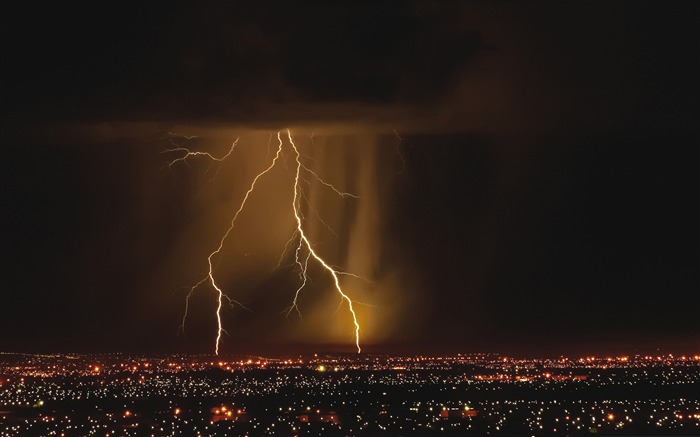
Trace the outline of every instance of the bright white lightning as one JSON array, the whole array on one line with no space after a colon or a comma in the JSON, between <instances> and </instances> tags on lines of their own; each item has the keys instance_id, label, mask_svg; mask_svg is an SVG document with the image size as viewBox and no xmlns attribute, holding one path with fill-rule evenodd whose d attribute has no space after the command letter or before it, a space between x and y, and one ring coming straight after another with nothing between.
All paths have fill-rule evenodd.
<instances>
[{"instance_id":1,"label":"bright white lightning","mask_svg":"<svg viewBox=\"0 0 700 437\"><path fill-rule=\"evenodd\" d=\"M194 285L191 289L186 299L187 302L181 326L184 330L185 323L189 306L189 300L196 289L205 282L209 282L217 293L217 307L216 311L217 325L217 333L215 347L215 353L218 355L222 332L224 332L221 319L221 311L224 298L240 305L240 303L228 297L217 284L213 274L214 268L212 261L213 257L219 254L223 248L225 241L233 229L236 221L239 215L244 208L250 195L254 190L256 184L261 177L272 170L282 153L282 141L279 135L278 136L280 143L276 154L269 166L254 178L241 203L238 209L235 213L226 231L220 240L219 245L207 258L208 264L208 272L207 276ZM187 156L186 154L185 158L181 158L183 161Z\"/></svg>"},{"instance_id":2,"label":"bright white lightning","mask_svg":"<svg viewBox=\"0 0 700 437\"><path fill-rule=\"evenodd\" d=\"M360 327L353 305L354 301L343 290L340 284L339 275L347 275L357 278L364 279L359 276L339 270L331 266L315 251L303 228L303 223L304 218L300 211L301 199L305 197L299 183L300 179L306 180L300 176L302 170L313 176L319 182L332 190L341 197L351 197L357 199L356 195L338 190L334 185L326 182L315 172L301 163L301 156L289 130L287 130L287 137L293 151L296 164L294 182L294 196L292 200L292 209L296 223L296 228L292 236L287 242L278 266L281 262L291 242L298 238L298 242L295 252L295 264L299 267L301 284L296 291L291 305L284 311L288 316L294 309L301 315L297 302L300 293L307 283L308 263L312 257L332 276L335 288L341 297L341 303L346 302L353 319L355 344L359 353L361 349L359 341ZM209 283L216 292L217 296L217 307L216 311L217 329L215 352L218 356L222 334L224 330L221 318L221 310L225 299L231 304L243 305L227 296L219 286L214 277L214 271L213 258L221 253L226 240L231 233L238 217L244 208L259 179L273 169L283 154L284 144L281 131L277 135L278 143L277 152L269 165L254 178L241 203L234 215L229 226L219 242L218 246L208 257L208 272L206 276L191 287L186 299L185 310L182 320L181 328L183 332L189 308L189 301L195 290L205 283ZM238 141L238 138L226 155L220 158L215 157L207 152L193 152L185 147L174 144L175 148L166 150L166 152L183 152L186 154L168 163L170 167L179 162L187 163L188 157L204 156L212 160L221 162L230 156ZM300 252L305 248L307 252L305 259L301 261ZM318 217L323 224L328 227L322 219Z\"/></svg>"},{"instance_id":3,"label":"bright white lightning","mask_svg":"<svg viewBox=\"0 0 700 437\"><path fill-rule=\"evenodd\" d=\"M297 201L299 194L299 177L302 166L299 152L294 142L290 131L287 129L287 136L295 154L295 158L297 165L294 186L294 198L292 203L294 214L297 224L297 229L300 239L304 244L312 257L327 270L334 280L335 288L344 300L347 302L348 308L353 318L355 341L358 353L362 352L359 341L360 326L358 322L356 314L353 307L353 300L342 290L339 279L339 273L325 262L314 250L303 229L302 223L302 219L297 207ZM337 192L339 191L332 188Z\"/></svg>"}]
</instances>

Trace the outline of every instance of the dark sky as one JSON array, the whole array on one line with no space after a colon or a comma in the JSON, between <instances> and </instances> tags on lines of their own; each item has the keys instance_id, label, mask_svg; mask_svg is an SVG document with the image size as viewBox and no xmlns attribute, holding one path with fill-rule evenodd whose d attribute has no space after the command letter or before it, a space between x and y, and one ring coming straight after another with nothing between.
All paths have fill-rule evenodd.
<instances>
[{"instance_id":1,"label":"dark sky","mask_svg":"<svg viewBox=\"0 0 700 437\"><path fill-rule=\"evenodd\" d=\"M352 252L360 239L377 284L395 292L370 299L387 319L368 328L369 351L497 351L518 353L700 349L700 197L698 4L692 2L530 3L507 2L439 3L383 2L381 6L338 2L311 4L202 2L185 7L128 6L120 5L16 7L3 14L2 98L0 351L211 351L211 303L205 290L190 337L176 336L184 301L183 287L199 280L207 254L231 217L226 202L236 201L254 175L252 162L222 165L219 172L241 174L212 184L205 165L167 171L165 131L207 133L199 146L209 151L255 130L299 129L300 141L310 147L309 131L320 130L319 144L348 159L322 168L358 189L369 190L362 181L374 181L375 211L346 206L339 218L338 260L363 265ZM312 315L307 327L287 337L288 324L279 313L288 303L290 283L285 276L253 264L228 272L255 311L227 313L226 352L281 352L330 347L302 334L318 328ZM364 214L376 216L371 250L360 236ZM282 299L268 290L286 289Z\"/></svg>"}]
</instances>

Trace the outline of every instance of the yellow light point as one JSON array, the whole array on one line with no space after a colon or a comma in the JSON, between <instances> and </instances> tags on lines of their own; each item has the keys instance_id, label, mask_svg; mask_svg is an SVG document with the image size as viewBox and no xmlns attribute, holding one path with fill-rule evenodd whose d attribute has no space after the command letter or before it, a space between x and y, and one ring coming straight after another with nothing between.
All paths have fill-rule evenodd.
<instances>
[{"instance_id":1,"label":"yellow light point","mask_svg":"<svg viewBox=\"0 0 700 437\"><path fill-rule=\"evenodd\" d=\"M294 198L292 203L294 214L297 224L297 229L300 238L313 258L326 269L333 278L336 290L347 303L348 307L353 319L355 340L355 344L357 348L357 352L360 353L361 349L359 341L360 326L358 322L356 314L353 307L353 300L345 293L344 293L339 280L339 273L324 261L314 250L303 229L301 216L298 210L297 206L299 195L299 178L302 165L300 159L300 154L294 142L290 131L287 129L287 136L295 154L295 160L297 164L294 186Z\"/></svg>"}]
</instances>

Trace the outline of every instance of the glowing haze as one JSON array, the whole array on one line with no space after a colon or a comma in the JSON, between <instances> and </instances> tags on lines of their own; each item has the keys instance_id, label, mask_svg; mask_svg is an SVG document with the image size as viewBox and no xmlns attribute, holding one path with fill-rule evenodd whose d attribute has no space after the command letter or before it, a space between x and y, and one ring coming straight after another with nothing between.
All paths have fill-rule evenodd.
<instances>
[{"instance_id":1,"label":"glowing haze","mask_svg":"<svg viewBox=\"0 0 700 437\"><path fill-rule=\"evenodd\" d=\"M229 291L217 282L217 268L222 262L222 251L234 232L250 232L250 229L235 230L239 217L248 207L249 199L257 194L259 183L278 166L283 165L288 177L277 182L294 187L288 201L273 205L266 211L252 211L251 214L271 214L284 223L286 215L292 214L294 224L290 237L284 244L276 268L296 269L299 280L291 302L282 313L289 317L293 311L301 318L300 297L307 285L312 282L311 263L316 263L321 268L313 275L325 274L331 278L331 285L339 299L338 306L334 314L345 307L350 320L351 330L357 352L362 352L360 341L363 332L356 307L360 305L377 308L352 296L364 294L362 290L376 286L375 282L364 275L375 270L365 245L350 244L353 240L364 241L377 232L371 232L378 222L375 203L365 208L356 208L358 220L351 232L340 232L353 238L346 238L345 258L352 264L360 268L363 275L357 274L336 266L338 255L344 248L337 244L335 257L324 252L325 239L318 230L321 225L335 239L339 238L335 223L343 216L336 214L334 218L323 218L335 208L325 208L327 196L320 192L325 191L346 201L362 203L362 198L323 179L313 167L320 167L319 171L331 169L337 174L343 173L344 163L339 161L324 167L322 163L324 152L314 141L314 132L309 136L308 141L313 150L303 154L294 139L291 130L286 129L270 136L267 143L266 164L252 179L230 221L229 225L222 233L217 246L207 257L207 274L191 287L186 297L181 329L184 334L190 309L190 299L198 289L208 287L214 291L216 306L214 314L216 320L215 353L219 355L223 333L228 334L221 316L226 304L248 310L245 305L233 297L237 288L243 288L234 284ZM226 153L218 157L207 151L196 150L189 145L197 136L180 135L168 132L169 140L174 147L168 148L163 152L177 156L167 163L172 172L177 164L186 164L195 159L205 159L217 164L229 159L237 159L233 155L239 142L237 137ZM359 171L353 185L368 193L377 187L375 180L366 180ZM365 164L373 165L372 155L365 153L360 157ZM367 211L374 211L374 226L368 222ZM401 138L394 130L398 142L396 152L399 159L403 159L398 148ZM293 258L293 262L285 266L283 262L288 258ZM367 199L377 199L372 194ZM370 260L361 263L359 259ZM276 145L272 146L273 136Z\"/></svg>"}]
</instances>

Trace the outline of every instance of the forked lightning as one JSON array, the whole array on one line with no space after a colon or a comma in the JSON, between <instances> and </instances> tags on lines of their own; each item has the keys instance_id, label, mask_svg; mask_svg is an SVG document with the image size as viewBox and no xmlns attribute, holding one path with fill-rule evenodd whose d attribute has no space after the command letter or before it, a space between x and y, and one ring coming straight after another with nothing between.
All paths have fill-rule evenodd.
<instances>
[{"instance_id":1,"label":"forked lightning","mask_svg":"<svg viewBox=\"0 0 700 437\"><path fill-rule=\"evenodd\" d=\"M301 162L301 155L288 128L285 136L293 154L295 167L293 181L293 196L291 204L291 211L294 216L296 227L287 245L298 238L298 242L295 251L295 263L300 270L301 283L295 293L292 303L285 311L289 315L294 309L301 315L297 302L300 293L306 285L309 261L313 259L332 277L335 288L341 299L341 303L346 303L353 320L355 345L358 353L361 352L360 339L360 326L354 307L356 303L342 288L339 277L341 275L359 276L335 269L315 251L303 225L305 219L301 211L301 201L304 196L300 181L306 179L302 177L302 170L342 197L351 197L357 199L356 195L339 190L333 185L323 180L316 173ZM228 237L232 232L239 216L243 210L259 179L271 171L284 155L285 144L282 131L277 132L278 145L276 153L267 167L255 176L244 196L240 205L234 214L216 249L207 256L208 270L207 275L191 287L186 299L185 308L181 326L183 332L189 309L189 301L196 289L206 283L210 284L216 293L217 304L216 311L217 329L215 347L215 354L219 354L222 333L226 332L222 324L221 313L224 301L242 306L240 302L230 298L217 283L214 274L215 268L213 260L220 254ZM218 158L207 152L192 151L180 144L166 152L183 154L168 163L170 167L179 162L187 163L187 158L204 157L221 163L231 155L238 142L236 138L227 154Z\"/></svg>"}]
</instances>

